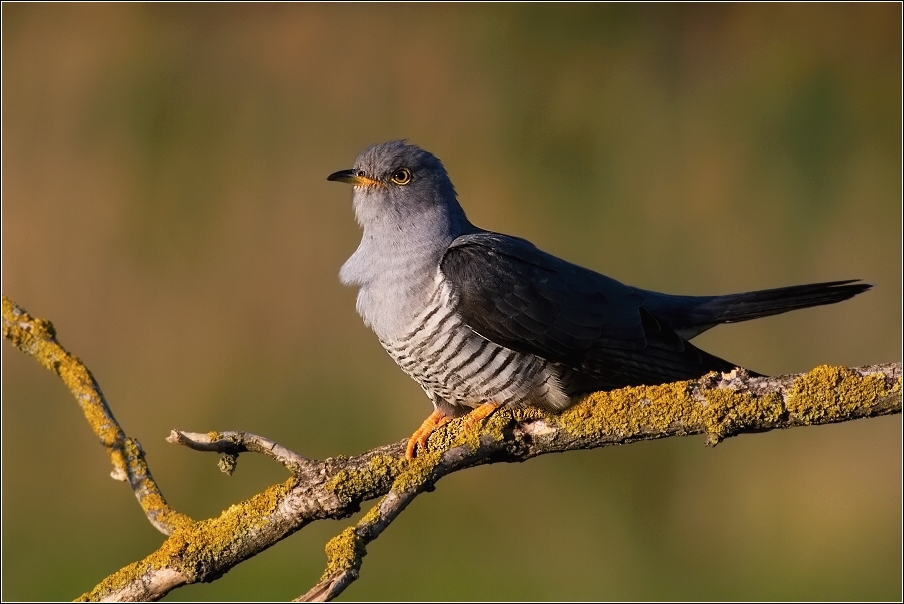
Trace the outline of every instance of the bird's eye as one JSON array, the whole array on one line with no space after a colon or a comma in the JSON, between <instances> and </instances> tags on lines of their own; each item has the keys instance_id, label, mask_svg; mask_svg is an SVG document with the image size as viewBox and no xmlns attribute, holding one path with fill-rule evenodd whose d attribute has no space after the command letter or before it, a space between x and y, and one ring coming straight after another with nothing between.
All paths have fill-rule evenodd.
<instances>
[{"instance_id":1,"label":"bird's eye","mask_svg":"<svg viewBox=\"0 0 904 604\"><path fill-rule=\"evenodd\" d=\"M361 177L365 177L366 175L365 171L363 170L359 170L356 172L356 176Z\"/></svg>"},{"instance_id":2,"label":"bird's eye","mask_svg":"<svg viewBox=\"0 0 904 604\"><path fill-rule=\"evenodd\" d=\"M393 173L391 177L391 181L395 184L400 185L407 185L411 180L412 175L410 170L407 168L399 168Z\"/></svg>"}]
</instances>

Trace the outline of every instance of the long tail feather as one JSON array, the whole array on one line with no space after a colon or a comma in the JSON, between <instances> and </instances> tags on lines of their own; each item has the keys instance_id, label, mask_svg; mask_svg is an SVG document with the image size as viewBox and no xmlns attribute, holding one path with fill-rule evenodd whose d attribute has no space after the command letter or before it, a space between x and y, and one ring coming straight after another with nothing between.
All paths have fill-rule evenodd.
<instances>
[{"instance_id":1,"label":"long tail feather","mask_svg":"<svg viewBox=\"0 0 904 604\"><path fill-rule=\"evenodd\" d=\"M681 336L688 339L718 324L745 321L804 308L837 303L853 297L870 289L873 285L855 280L844 280L770 289L729 295L697 297L691 296L673 296L649 292L643 292L647 300L645 307L660 320L664 320Z\"/></svg>"},{"instance_id":2,"label":"long tail feather","mask_svg":"<svg viewBox=\"0 0 904 604\"><path fill-rule=\"evenodd\" d=\"M845 280L772 289L717 297L700 309L710 311L714 319L720 322L738 322L782 313L793 310L836 303L849 299L870 289L872 284L858 283L854 280Z\"/></svg>"}]
</instances>

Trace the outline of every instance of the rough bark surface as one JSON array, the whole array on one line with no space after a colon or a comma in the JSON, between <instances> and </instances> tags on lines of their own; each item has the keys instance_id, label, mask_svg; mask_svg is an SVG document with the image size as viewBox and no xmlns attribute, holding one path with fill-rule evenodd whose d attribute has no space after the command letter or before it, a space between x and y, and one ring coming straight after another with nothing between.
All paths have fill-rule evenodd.
<instances>
[{"instance_id":1,"label":"rough bark surface","mask_svg":"<svg viewBox=\"0 0 904 604\"><path fill-rule=\"evenodd\" d=\"M310 460L260 436L240 431L202 434L173 431L168 440L197 450L220 453L222 471L231 472L241 452L263 453L288 468L291 477L224 511L217 518L194 520L168 507L153 479L136 440L127 437L115 420L96 382L84 365L60 345L50 322L34 318L3 296L3 336L60 376L81 404L89 424L112 457L115 478L128 480L150 521L168 537L155 552L109 576L79 600L156 600L183 584L215 580L237 564L253 556L316 520L344 518L358 511L364 501L381 498L355 526L350 527L326 544L328 563L320 582L297 599L301 601L329 601L357 578L367 546L419 495L447 474L481 464L524 461L538 455L692 434L706 434L709 445L742 433L838 422L902 412L902 363L852 368L822 366L800 375L752 378L743 370L705 376L699 380L594 393L563 412L554 414L531 408L498 411L465 431L462 420L455 420L436 431L415 460L405 460L405 440L350 457Z\"/></svg>"}]
</instances>

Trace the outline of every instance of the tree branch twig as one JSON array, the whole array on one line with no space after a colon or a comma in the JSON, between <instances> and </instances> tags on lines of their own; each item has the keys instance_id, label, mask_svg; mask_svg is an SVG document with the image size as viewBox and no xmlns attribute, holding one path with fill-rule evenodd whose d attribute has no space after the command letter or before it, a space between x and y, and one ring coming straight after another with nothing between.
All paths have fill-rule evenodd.
<instances>
[{"instance_id":1,"label":"tree branch twig","mask_svg":"<svg viewBox=\"0 0 904 604\"><path fill-rule=\"evenodd\" d=\"M82 405L90 424L109 452L115 468L125 471L144 509L149 498L158 497L166 512L147 516L169 536L155 553L121 569L81 596L80 600L157 600L179 585L212 580L315 520L344 518L358 511L362 502L381 497L380 501L354 525L326 544L328 565L319 583L297 599L301 601L329 601L337 596L358 577L367 545L379 536L419 493L433 489L437 480L450 473L481 464L523 461L543 454L704 433L710 446L738 434L831 423L902 412L902 371L900 363L853 368L822 366L800 375L752 378L744 370L708 375L698 380L593 393L562 413L554 414L531 408L499 411L465 431L462 420L454 420L430 435L427 450L411 461L404 459L405 440L354 456L312 461L260 436L242 432L200 434L174 431L168 440L198 450L234 456L247 450L272 457L292 472L291 478L227 509L216 518L194 521L166 506L136 445L133 457L126 457L132 442L116 424L96 383L82 363L59 346L49 323L32 317L3 297L4 337L60 376Z\"/></svg>"},{"instance_id":2,"label":"tree branch twig","mask_svg":"<svg viewBox=\"0 0 904 604\"><path fill-rule=\"evenodd\" d=\"M192 519L176 511L168 505L152 475L146 462L143 450L137 440L126 435L114 417L100 388L93 376L81 360L67 351L56 339L56 332L50 321L32 317L3 294L2 301L3 336L21 351L35 358L41 365L57 374L77 400L90 427L106 450L113 465L112 478L129 483L142 509L153 526L166 535L172 534L176 527Z\"/></svg>"},{"instance_id":3,"label":"tree branch twig","mask_svg":"<svg viewBox=\"0 0 904 604\"><path fill-rule=\"evenodd\" d=\"M284 466L295 475L302 475L313 468L314 464L308 459L265 437L242 431L233 431L202 433L183 432L174 429L166 439L169 443L182 445L197 451L221 453L224 457L220 463L221 470L230 475L234 472L239 453L252 452L264 454Z\"/></svg>"}]
</instances>

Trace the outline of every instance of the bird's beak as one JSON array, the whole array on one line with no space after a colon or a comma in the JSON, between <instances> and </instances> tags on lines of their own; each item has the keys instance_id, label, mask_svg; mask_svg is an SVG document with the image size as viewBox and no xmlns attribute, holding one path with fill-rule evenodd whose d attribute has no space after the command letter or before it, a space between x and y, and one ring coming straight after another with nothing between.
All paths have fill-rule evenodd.
<instances>
[{"instance_id":1,"label":"bird's beak","mask_svg":"<svg viewBox=\"0 0 904 604\"><path fill-rule=\"evenodd\" d=\"M347 183L355 186L370 185L375 185L380 184L379 181L370 178L354 170L350 169L336 172L328 176L327 180Z\"/></svg>"}]
</instances>

